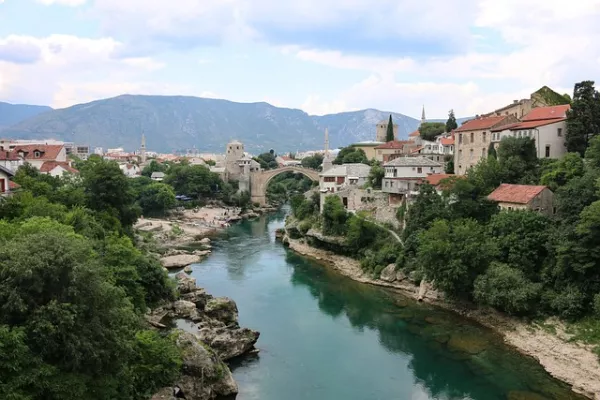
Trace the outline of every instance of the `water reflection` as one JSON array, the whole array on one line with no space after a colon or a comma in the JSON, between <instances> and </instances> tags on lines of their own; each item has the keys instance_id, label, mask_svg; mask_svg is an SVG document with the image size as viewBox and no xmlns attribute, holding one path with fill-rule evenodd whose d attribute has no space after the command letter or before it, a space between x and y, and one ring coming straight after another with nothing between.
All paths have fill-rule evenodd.
<instances>
[{"instance_id":1,"label":"water reflection","mask_svg":"<svg viewBox=\"0 0 600 400\"><path fill-rule=\"evenodd\" d=\"M291 252L286 255L286 262L295 266L290 281L295 286L304 286L317 301L320 310L335 319L343 315L357 332L367 329L377 330L381 345L389 351L410 356L409 366L414 376L414 383L425 390L430 399L506 399L509 392L514 399L584 399L570 391L568 387L550 378L540 366L502 345L500 338L485 328L472 324L458 316L427 305L419 304L399 295L356 283L322 267L308 262Z\"/></svg>"}]
</instances>

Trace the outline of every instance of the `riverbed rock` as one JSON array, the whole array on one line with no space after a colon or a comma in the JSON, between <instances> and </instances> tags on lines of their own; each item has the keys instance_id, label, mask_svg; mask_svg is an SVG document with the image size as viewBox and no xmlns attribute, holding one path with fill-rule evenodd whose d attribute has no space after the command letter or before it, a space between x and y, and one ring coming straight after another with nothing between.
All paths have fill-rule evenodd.
<instances>
[{"instance_id":1,"label":"riverbed rock","mask_svg":"<svg viewBox=\"0 0 600 400\"><path fill-rule=\"evenodd\" d=\"M205 245L210 245L211 243L211 239L209 238L204 238L200 240L199 243Z\"/></svg>"},{"instance_id":2,"label":"riverbed rock","mask_svg":"<svg viewBox=\"0 0 600 400\"><path fill-rule=\"evenodd\" d=\"M176 344L182 351L183 360L182 371L182 376L175 384L179 386L183 391L188 400L206 400L213 399L218 396L228 396L237 394L238 388L227 365L223 363L215 353L208 347L201 342L193 334L178 330L177 332ZM171 399L169 391L165 388L158 392L152 399L156 400Z\"/></svg>"},{"instance_id":3,"label":"riverbed rock","mask_svg":"<svg viewBox=\"0 0 600 400\"><path fill-rule=\"evenodd\" d=\"M184 294L194 292L197 288L196 283L196 279L190 276L183 272L181 272L176 275L177 289L180 294Z\"/></svg>"},{"instance_id":4,"label":"riverbed rock","mask_svg":"<svg viewBox=\"0 0 600 400\"><path fill-rule=\"evenodd\" d=\"M193 272L191 265L189 265L184 268L184 272L189 274Z\"/></svg>"},{"instance_id":5,"label":"riverbed rock","mask_svg":"<svg viewBox=\"0 0 600 400\"><path fill-rule=\"evenodd\" d=\"M389 282L394 282L396 279L396 265L394 264L389 264L387 267L382 270L380 274L380 278L382 281Z\"/></svg>"},{"instance_id":6,"label":"riverbed rock","mask_svg":"<svg viewBox=\"0 0 600 400\"><path fill-rule=\"evenodd\" d=\"M232 329L227 327L215 328L206 327L206 323L199 326L205 326L200 328L198 336L203 342L210 346L221 359L225 361L244 354L254 349L254 346L260 336L259 332L246 328L234 328Z\"/></svg>"},{"instance_id":7,"label":"riverbed rock","mask_svg":"<svg viewBox=\"0 0 600 400\"><path fill-rule=\"evenodd\" d=\"M454 334L447 343L449 350L459 352L461 352L473 355L478 354L485 350L488 346L488 342L483 338L478 336L461 334Z\"/></svg>"},{"instance_id":8,"label":"riverbed rock","mask_svg":"<svg viewBox=\"0 0 600 400\"><path fill-rule=\"evenodd\" d=\"M195 303L189 301L183 300L178 300L173 303L173 308L174 316L180 318L189 319L193 320L198 318L197 308Z\"/></svg>"},{"instance_id":9,"label":"riverbed rock","mask_svg":"<svg viewBox=\"0 0 600 400\"><path fill-rule=\"evenodd\" d=\"M237 324L238 316L238 311L236 303L232 299L225 297L217 297L209 300L206 305L204 311L206 315L217 320L222 322L228 325L233 323Z\"/></svg>"},{"instance_id":10,"label":"riverbed rock","mask_svg":"<svg viewBox=\"0 0 600 400\"><path fill-rule=\"evenodd\" d=\"M200 261L200 256L191 254L179 254L181 255L176 255L164 257L160 260L162 264L165 268L180 268Z\"/></svg>"},{"instance_id":11,"label":"riverbed rock","mask_svg":"<svg viewBox=\"0 0 600 400\"><path fill-rule=\"evenodd\" d=\"M400 282L406 280L407 278L406 274L402 271L397 271L396 274L396 281Z\"/></svg>"}]
</instances>

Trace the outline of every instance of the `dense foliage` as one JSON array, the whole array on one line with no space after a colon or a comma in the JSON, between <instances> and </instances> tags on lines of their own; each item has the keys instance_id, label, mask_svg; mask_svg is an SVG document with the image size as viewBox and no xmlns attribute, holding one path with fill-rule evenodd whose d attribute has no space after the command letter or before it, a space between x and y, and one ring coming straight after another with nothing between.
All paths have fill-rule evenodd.
<instances>
[{"instance_id":1,"label":"dense foliage","mask_svg":"<svg viewBox=\"0 0 600 400\"><path fill-rule=\"evenodd\" d=\"M275 150L270 150L269 152L263 153L254 158L255 161L259 162L260 165L263 170L275 169L278 168L278 164L276 160L277 156L274 151Z\"/></svg>"},{"instance_id":2,"label":"dense foliage","mask_svg":"<svg viewBox=\"0 0 600 400\"><path fill-rule=\"evenodd\" d=\"M324 159L324 155L317 153L315 155L303 158L301 162L303 167L312 169L316 170L320 170Z\"/></svg>"},{"instance_id":3,"label":"dense foliage","mask_svg":"<svg viewBox=\"0 0 600 400\"><path fill-rule=\"evenodd\" d=\"M295 173L291 171L284 172L272 178L267 188L267 198L270 204L282 204L289 200L294 195L304 193L310 190L318 182L313 182L311 179L300 173Z\"/></svg>"},{"instance_id":4,"label":"dense foliage","mask_svg":"<svg viewBox=\"0 0 600 400\"><path fill-rule=\"evenodd\" d=\"M350 163L360 163L369 164L369 160L368 160L364 150L351 146L347 146L349 147L342 148L339 152L336 158L333 162L333 164L338 164L338 165Z\"/></svg>"},{"instance_id":5,"label":"dense foliage","mask_svg":"<svg viewBox=\"0 0 600 400\"><path fill-rule=\"evenodd\" d=\"M419 127L419 133L421 138L425 140L432 141L436 138L435 137L445 132L446 130L446 124L437 122L423 122Z\"/></svg>"},{"instance_id":6,"label":"dense foliage","mask_svg":"<svg viewBox=\"0 0 600 400\"><path fill-rule=\"evenodd\" d=\"M445 125L445 130L446 132L450 132L458 127L458 126L455 115L454 110L451 109L448 114L448 119Z\"/></svg>"},{"instance_id":7,"label":"dense foliage","mask_svg":"<svg viewBox=\"0 0 600 400\"><path fill-rule=\"evenodd\" d=\"M173 341L147 329L143 317L146 309L174 296L173 286L157 260L137 248L131 236L131 227L139 211L134 188L115 163L93 158L80 166L81 177L52 178L26 166L19 171L15 179L23 189L0 203L0 276L0 370L0 391L6 399L32 400L95 399L148 399L157 388L170 384L177 376L181 363L181 356Z\"/></svg>"},{"instance_id":8,"label":"dense foliage","mask_svg":"<svg viewBox=\"0 0 600 400\"><path fill-rule=\"evenodd\" d=\"M532 316L550 314L569 319L577 319L593 312L600 289L600 188L599 152L594 150L600 146L600 137L593 137L585 160L577 153L569 153L559 160L541 162L535 156L535 144L528 138L503 138L497 152L499 158L489 157L470 170L465 177L445 182L443 195L439 196L429 185L423 186L415 202L408 211L403 234L406 244L398 258L399 267L406 272L417 271L450 296L489 305L511 314ZM546 184L555 191L556 214L548 216L530 211L500 211L485 197L501 183Z\"/></svg>"},{"instance_id":9,"label":"dense foliage","mask_svg":"<svg viewBox=\"0 0 600 400\"><path fill-rule=\"evenodd\" d=\"M566 145L569 152L576 152L583 156L588 148L591 139L600 133L600 93L595 89L593 81L583 81L575 85L573 99L571 104L571 108L567 113L567 122Z\"/></svg>"}]
</instances>

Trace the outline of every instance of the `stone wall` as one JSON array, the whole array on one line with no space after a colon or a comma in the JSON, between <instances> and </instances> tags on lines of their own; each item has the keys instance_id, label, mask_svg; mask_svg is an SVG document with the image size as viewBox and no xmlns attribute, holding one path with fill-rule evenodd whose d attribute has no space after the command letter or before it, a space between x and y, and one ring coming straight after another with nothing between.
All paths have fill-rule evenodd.
<instances>
[{"instance_id":1,"label":"stone wall","mask_svg":"<svg viewBox=\"0 0 600 400\"><path fill-rule=\"evenodd\" d=\"M396 212L399 205L390 206L388 196L388 194L378 190L368 189L352 188L330 193L321 193L321 205L323 205L325 196L338 196L347 207L349 211L357 212L364 211L371 213L374 219L381 223L390 223L395 227L399 227L399 223L396 218Z\"/></svg>"}]
</instances>

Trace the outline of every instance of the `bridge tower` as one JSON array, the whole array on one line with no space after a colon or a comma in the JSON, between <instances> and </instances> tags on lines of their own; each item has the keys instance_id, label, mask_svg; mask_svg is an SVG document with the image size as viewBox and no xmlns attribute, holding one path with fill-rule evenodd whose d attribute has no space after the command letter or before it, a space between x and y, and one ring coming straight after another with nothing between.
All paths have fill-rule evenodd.
<instances>
[{"instance_id":1,"label":"bridge tower","mask_svg":"<svg viewBox=\"0 0 600 400\"><path fill-rule=\"evenodd\" d=\"M244 146L240 141L234 140L227 144L225 159L225 180L239 180L242 170L240 167L239 162L244 156Z\"/></svg>"}]
</instances>

